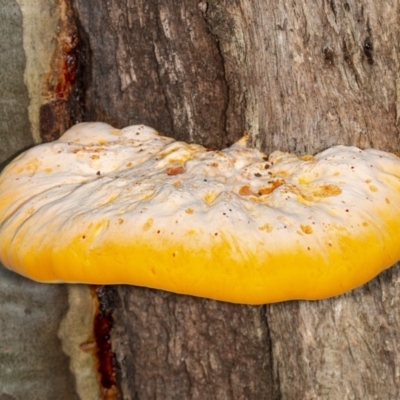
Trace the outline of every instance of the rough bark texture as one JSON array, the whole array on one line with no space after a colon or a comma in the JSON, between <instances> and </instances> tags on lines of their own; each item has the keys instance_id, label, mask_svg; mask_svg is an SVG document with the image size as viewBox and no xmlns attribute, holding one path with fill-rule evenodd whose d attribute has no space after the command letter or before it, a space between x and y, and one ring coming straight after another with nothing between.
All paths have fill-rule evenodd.
<instances>
[{"instance_id":1,"label":"rough bark texture","mask_svg":"<svg viewBox=\"0 0 400 400\"><path fill-rule=\"evenodd\" d=\"M223 63L217 42L209 30L207 21L199 11L196 1L179 2L169 1L158 4L155 2L117 1L113 2L102 2L94 4L86 1L77 1L76 6L82 25L86 32L92 56L92 66L86 106L87 110L86 119L101 120L120 127L138 123L142 123L157 127L160 131L183 140L201 142L210 147L226 146L239 137L244 126L235 126L227 130L225 109L228 102L227 86L224 75Z\"/></svg>"},{"instance_id":2,"label":"rough bark texture","mask_svg":"<svg viewBox=\"0 0 400 400\"><path fill-rule=\"evenodd\" d=\"M72 0L74 15L67 1L62 1L65 33L55 40L53 71L59 82L68 81L66 107L62 113L53 112L54 125L48 126L46 140L56 137L73 119L101 120L119 127L142 122L179 139L201 143L211 148L225 147L249 131L251 144L268 152L278 149L312 154L335 143L399 151L400 91L399 62L400 10L398 1L350 0L346 1L196 0L118 0L112 1ZM112 316L111 345L117 361L116 372L120 398L127 399L394 399L400 397L400 342L399 297L400 271L398 265L363 287L337 298L313 302L296 301L259 307L235 305L133 287L114 287L102 298L104 315ZM19 130L24 131L28 123L25 109L28 99L21 72L24 68L24 50L28 61L34 59L29 49L21 50L22 34L18 4L25 13L27 1L9 2L16 11L8 15L6 21L15 21L17 35L9 35L8 51L13 50L18 67L13 69L0 57L7 68L0 69L0 83L5 85L13 72L16 78L9 95L16 96L18 107L4 101L0 110L1 143L16 143L0 156L2 162L31 141L30 137L11 130L12 115L21 115ZM74 398L70 387L65 387L65 398ZM50 104L59 99L51 89ZM65 120L65 110L76 116ZM64 74L66 64L74 74ZM32 104L32 86L27 84ZM67 352L75 364L74 352ZM66 371L66 382L73 382ZM62 362L57 345L54 350ZM82 373L72 367L76 376ZM7 32L6 24L0 30Z\"/></svg>"},{"instance_id":3,"label":"rough bark texture","mask_svg":"<svg viewBox=\"0 0 400 400\"><path fill-rule=\"evenodd\" d=\"M196 141L211 147L221 147L237 139L246 131L250 132L251 144L268 152L275 149L313 153L334 144L343 144L392 150L399 150L398 64L400 23L397 2L349 1L290 1L286 2L237 0L231 1L117 1L93 7L88 1L75 0L74 4L89 41L92 63L86 118L104 120L119 126L140 122L152 125L169 135L188 141ZM114 313L113 347L120 365L121 390L125 399L169 398L174 399L246 399L275 398L288 399L397 398L399 394L398 367L398 327L396 286L400 272L395 267L370 284L345 296L318 302L292 302L262 307L230 305L136 288L116 287L120 303Z\"/></svg>"},{"instance_id":4,"label":"rough bark texture","mask_svg":"<svg viewBox=\"0 0 400 400\"><path fill-rule=\"evenodd\" d=\"M383 273L377 278L363 287L337 298L312 303L298 302L275 304L267 307L267 319L269 323L273 348L274 380L279 383L279 392L282 399L394 399L400 398L400 382L399 369L400 357L399 334L399 268L395 267Z\"/></svg>"},{"instance_id":5,"label":"rough bark texture","mask_svg":"<svg viewBox=\"0 0 400 400\"><path fill-rule=\"evenodd\" d=\"M113 332L113 348L117 355L121 370L121 388L125 399L244 399L278 398L273 386L270 339L264 307L242 306L183 296L141 288L118 288L118 295L122 298L115 313L116 323Z\"/></svg>"},{"instance_id":6,"label":"rough bark texture","mask_svg":"<svg viewBox=\"0 0 400 400\"><path fill-rule=\"evenodd\" d=\"M133 1L119 0L111 3L101 2L94 7L89 1L75 0L77 11L88 36L92 55L91 83L89 87L86 118L107 121L120 126L140 122L155 126L165 133L181 139L200 142L210 146L223 146L238 138L246 131L251 132L253 144L267 151L278 149L313 153L334 144L348 144L392 150L398 149L399 93L399 14L397 2L351 1L323 1L318 5L310 1L289 1L285 2L246 0L222 1Z\"/></svg>"},{"instance_id":7,"label":"rough bark texture","mask_svg":"<svg viewBox=\"0 0 400 400\"><path fill-rule=\"evenodd\" d=\"M335 144L348 144L392 150L399 148L398 127L398 114L399 102L397 98L399 61L399 19L398 2L354 1L327 0L316 3L308 0L274 1L237 0L233 1L209 1L206 15L210 28L219 39L226 70L233 80L242 84L238 91L228 82L231 93L230 98L236 98L243 90L246 101L246 129L252 133L253 144L267 151L278 149L300 152L314 152Z\"/></svg>"}]
</instances>

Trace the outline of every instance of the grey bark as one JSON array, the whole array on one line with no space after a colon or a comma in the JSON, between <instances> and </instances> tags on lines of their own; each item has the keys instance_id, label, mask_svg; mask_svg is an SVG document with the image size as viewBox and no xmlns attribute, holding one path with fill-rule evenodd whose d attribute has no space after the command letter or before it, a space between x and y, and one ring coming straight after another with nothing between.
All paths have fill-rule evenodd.
<instances>
[{"instance_id":1,"label":"grey bark","mask_svg":"<svg viewBox=\"0 0 400 400\"><path fill-rule=\"evenodd\" d=\"M67 341L60 337L62 323L69 307L68 296L69 289L64 285L45 285L33 282L7 270L0 264L0 400L54 400L78 400L77 379L70 370L70 361L65 351L65 342L71 342L76 338L82 340L74 346L79 350L79 346L91 336L81 337L82 321L68 328ZM29 79L28 75L35 76L37 81L42 81L43 77L33 71L27 75L27 53L37 53L38 48L48 48L52 60L54 43L58 39L54 32L48 32L45 43L37 43L34 49L25 47L24 34L30 16L24 15L25 9L21 8L21 2L6 0L0 0L0 169L19 153L34 144L34 129L28 108L33 102L27 86ZM40 1L41 9L51 16L53 11L57 9L52 2ZM39 91L47 100L51 97L44 82L43 88L39 87ZM90 334L92 334L93 314L89 312ZM37 17L45 24L45 14ZM35 10L39 5L36 1L31 9ZM63 34L62 30L58 28L58 34ZM56 70L55 74L64 72ZM35 117L39 121L39 113ZM94 367L94 375L98 371ZM57 19L53 24L57 26ZM56 5L61 9L61 4Z\"/></svg>"},{"instance_id":2,"label":"grey bark","mask_svg":"<svg viewBox=\"0 0 400 400\"><path fill-rule=\"evenodd\" d=\"M64 285L45 285L36 283L8 271L0 265L0 400L79 400L76 388L76 379L69 369L70 362L63 349L62 342L59 337L60 325L68 309L68 288ZM18 2L11 0L0 0L0 169L20 152L34 144L32 124L29 118L28 108L30 101L26 80L26 50L23 39L23 24L24 16ZM51 42L57 39L49 34L48 40ZM70 329L69 336L74 337L74 330Z\"/></svg>"},{"instance_id":3,"label":"grey bark","mask_svg":"<svg viewBox=\"0 0 400 400\"><path fill-rule=\"evenodd\" d=\"M23 74L25 67L25 57L22 45L22 17L18 5L13 1L0 0L0 36L2 39L0 42L0 85L1 91L0 124L0 171L9 160L19 151L33 144L31 135L27 109L29 102L27 90L23 82Z\"/></svg>"},{"instance_id":4,"label":"grey bark","mask_svg":"<svg viewBox=\"0 0 400 400\"><path fill-rule=\"evenodd\" d=\"M13 400L38 400L42 399L79 400L75 387L75 378L69 370L69 361L67 356L63 353L60 340L58 336L59 324L68 307L67 291L65 286L40 285L1 268L0 273L0 389L0 399Z\"/></svg>"}]
</instances>

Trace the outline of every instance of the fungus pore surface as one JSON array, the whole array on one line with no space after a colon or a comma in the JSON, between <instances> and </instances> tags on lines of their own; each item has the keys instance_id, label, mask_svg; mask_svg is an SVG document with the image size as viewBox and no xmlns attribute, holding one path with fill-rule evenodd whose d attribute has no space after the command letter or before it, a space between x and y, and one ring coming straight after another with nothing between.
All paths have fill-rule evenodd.
<instances>
[{"instance_id":1,"label":"fungus pore surface","mask_svg":"<svg viewBox=\"0 0 400 400\"><path fill-rule=\"evenodd\" d=\"M0 260L8 268L39 282L76 282L96 284L131 284L237 303L258 304L295 299L319 299L340 294L366 282L400 259L400 160L396 155L376 150L362 150L355 147L335 146L316 155L299 157L291 153L274 152L269 157L255 149L246 148L246 138L221 151L210 151L199 145L183 143L161 135L147 126L132 126L119 130L102 123L83 123L71 128L59 140L34 147L13 160L0 175Z\"/></svg>"}]
</instances>

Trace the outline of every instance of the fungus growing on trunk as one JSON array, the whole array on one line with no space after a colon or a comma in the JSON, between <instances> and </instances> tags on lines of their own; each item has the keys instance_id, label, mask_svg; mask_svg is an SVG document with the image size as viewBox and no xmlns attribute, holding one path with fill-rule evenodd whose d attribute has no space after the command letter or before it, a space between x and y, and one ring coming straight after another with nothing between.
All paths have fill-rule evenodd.
<instances>
[{"instance_id":1,"label":"fungus growing on trunk","mask_svg":"<svg viewBox=\"0 0 400 400\"><path fill-rule=\"evenodd\" d=\"M34 147L13 160L0 175L0 260L6 267L39 282L76 282L96 284L131 284L237 303L259 304L295 299L319 299L340 294L366 282L400 259L400 159L395 155L376 150L362 150L355 147L335 146L316 155L299 157L291 153L274 152L268 158L258 150L246 148L246 141L242 140L222 151L209 151L202 146L180 142L159 135L147 126L132 126L119 130L102 123L83 123L71 128L59 140Z\"/></svg>"}]
</instances>

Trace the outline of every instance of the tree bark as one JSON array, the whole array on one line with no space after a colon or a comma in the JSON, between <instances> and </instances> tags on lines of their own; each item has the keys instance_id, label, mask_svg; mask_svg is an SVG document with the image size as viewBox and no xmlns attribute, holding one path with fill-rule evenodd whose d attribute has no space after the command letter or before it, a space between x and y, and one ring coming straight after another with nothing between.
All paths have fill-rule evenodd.
<instances>
[{"instance_id":1,"label":"tree bark","mask_svg":"<svg viewBox=\"0 0 400 400\"><path fill-rule=\"evenodd\" d=\"M304 153L313 153L337 143L394 151L399 149L398 109L399 59L399 18L397 2L350 1L295 1L283 2L238 0L230 1L116 1L95 6L88 1L74 0L75 9L87 35L92 60L86 119L103 120L120 126L136 123L147 123L174 137L219 148L230 144L246 132L250 133L252 145L269 152L276 149ZM312 302L296 301L262 307L231 305L132 287L115 287L118 304L113 313L114 323L112 343L119 362L121 389L127 399L163 398L270 399L359 398L395 398L399 396L397 295L398 268L393 268L366 286L334 299Z\"/></svg>"},{"instance_id":2,"label":"tree bark","mask_svg":"<svg viewBox=\"0 0 400 400\"><path fill-rule=\"evenodd\" d=\"M101 388L98 381L96 346L94 345L93 328L96 304L87 286L45 285L33 282L6 270L0 264L0 400L29 399L89 400L101 398ZM19 153L37 142L54 139L78 119L81 112L82 80L77 78L84 75L80 70L82 66L76 50L78 43L77 29L70 4L64 1L40 0L34 2L27 0L0 0L0 169Z\"/></svg>"},{"instance_id":3,"label":"tree bark","mask_svg":"<svg viewBox=\"0 0 400 400\"><path fill-rule=\"evenodd\" d=\"M97 1L90 0L65 0L69 26L75 26L65 37L77 38L66 54L74 57L76 78L62 99L68 114L52 112L54 125L42 124L40 136L46 140L57 137L68 124L82 120L100 120L119 127L142 122L178 139L202 144L210 148L220 148L230 145L248 131L251 145L268 153L274 150L313 153L335 144L355 145L363 148L372 147L388 151L399 151L400 80L399 75L400 18L398 1L348 0L300 1L214 0L149 1L131 0ZM400 271L398 265L383 273L369 284L336 298L312 302L295 301L256 307L230 304L136 287L119 286L100 291L101 310L111 326L110 341L115 367L108 380L103 377L103 398L146 399L367 399L371 398L390 399L400 398L399 349ZM61 70L62 63L53 63L53 73ZM68 352L72 360L79 356Z\"/></svg>"}]
</instances>

